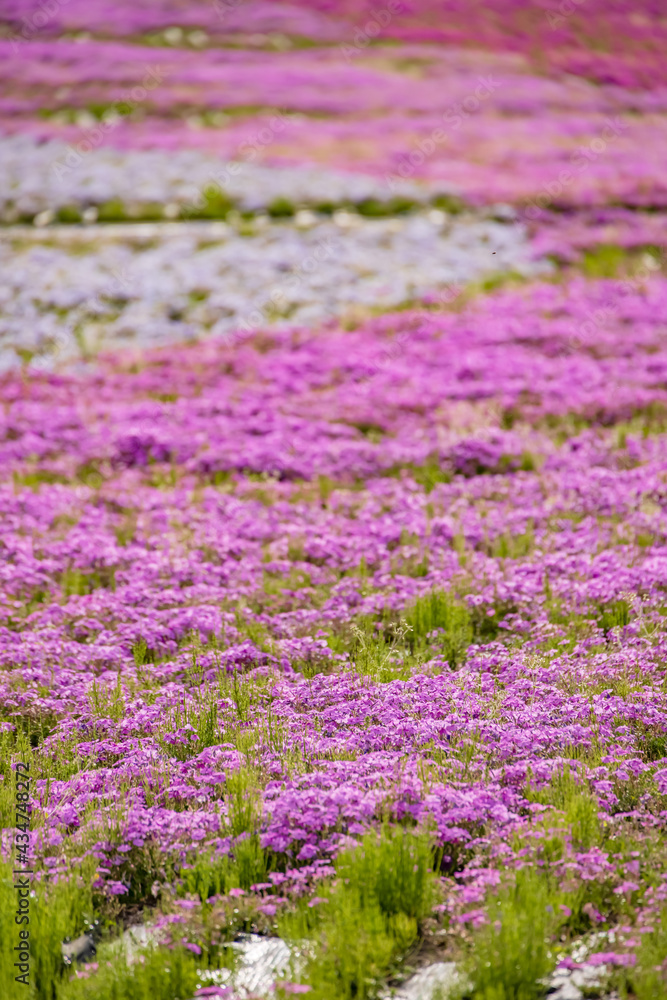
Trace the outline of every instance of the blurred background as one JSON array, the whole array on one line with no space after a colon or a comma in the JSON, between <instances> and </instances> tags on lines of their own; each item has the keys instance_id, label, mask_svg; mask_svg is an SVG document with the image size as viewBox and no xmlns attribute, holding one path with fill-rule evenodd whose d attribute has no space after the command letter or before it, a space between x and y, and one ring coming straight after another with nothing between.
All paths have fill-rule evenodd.
<instances>
[{"instance_id":1,"label":"blurred background","mask_svg":"<svg viewBox=\"0 0 667 1000\"><path fill-rule=\"evenodd\" d=\"M275 0L2 0L0 6L0 368L89 365L101 351L157 346L205 337L242 338L266 326L331 322L357 323L366 316L409 304L448 309L464 289L580 271L597 277L662 267L667 191L667 13L660 0L493 0L483 3L454 0L314 0L286 3Z\"/></svg>"}]
</instances>

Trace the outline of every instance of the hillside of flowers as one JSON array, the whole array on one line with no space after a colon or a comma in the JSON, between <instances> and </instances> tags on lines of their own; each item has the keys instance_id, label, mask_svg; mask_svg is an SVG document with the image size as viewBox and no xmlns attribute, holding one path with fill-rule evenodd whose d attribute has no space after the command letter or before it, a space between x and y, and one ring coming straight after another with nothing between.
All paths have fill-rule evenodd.
<instances>
[{"instance_id":1,"label":"hillside of flowers","mask_svg":"<svg viewBox=\"0 0 667 1000\"><path fill-rule=\"evenodd\" d=\"M660 3L494 0L490 4L247 0L119 2L6 0L0 17L0 1000L285 1000L300 993L318 1000L663 1000L667 997L667 360L665 13Z\"/></svg>"}]
</instances>

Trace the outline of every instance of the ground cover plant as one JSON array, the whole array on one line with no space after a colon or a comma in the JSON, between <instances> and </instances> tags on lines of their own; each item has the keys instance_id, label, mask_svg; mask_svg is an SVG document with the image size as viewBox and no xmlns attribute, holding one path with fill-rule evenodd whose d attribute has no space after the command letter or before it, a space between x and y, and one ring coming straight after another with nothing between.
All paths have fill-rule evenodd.
<instances>
[{"instance_id":1,"label":"ground cover plant","mask_svg":"<svg viewBox=\"0 0 667 1000\"><path fill-rule=\"evenodd\" d=\"M462 963L473 997L538 996L542 981L583 935L603 932L602 968L642 997L656 989L652 953L663 896L666 739L663 655L665 602L665 342L661 321L667 284L656 276L643 282L578 280L494 292L456 312L408 311L369 320L356 329L277 332L235 346L219 342L107 361L93 376L8 374L3 381L2 795L12 799L12 760L26 760L32 777L31 836L38 906L77 878L82 896L49 944L93 926L112 949L113 929L142 914L178 951L180 966L132 965L113 988L118 968L53 979L58 996L137 996L139 974L168 997L206 986L207 969L230 967L224 948L240 930L279 933L295 945L293 980L319 995L368 996L427 945ZM407 853L405 888L397 874L398 842ZM540 929L527 946L522 920Z\"/></svg>"}]
</instances>

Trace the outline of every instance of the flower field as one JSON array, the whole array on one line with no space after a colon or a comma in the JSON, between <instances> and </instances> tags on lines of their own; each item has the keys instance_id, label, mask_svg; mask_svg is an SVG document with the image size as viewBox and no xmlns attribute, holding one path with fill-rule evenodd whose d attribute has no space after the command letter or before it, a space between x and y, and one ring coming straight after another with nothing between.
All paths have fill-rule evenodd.
<instances>
[{"instance_id":1,"label":"flower field","mask_svg":"<svg viewBox=\"0 0 667 1000\"><path fill-rule=\"evenodd\" d=\"M307 993L315 1000L657 1000L667 997L667 331L664 14L659 3L486 4L282 2L12 3L2 8L0 134L0 794L2 806L0 998L38 1000L265 1000Z\"/></svg>"}]
</instances>

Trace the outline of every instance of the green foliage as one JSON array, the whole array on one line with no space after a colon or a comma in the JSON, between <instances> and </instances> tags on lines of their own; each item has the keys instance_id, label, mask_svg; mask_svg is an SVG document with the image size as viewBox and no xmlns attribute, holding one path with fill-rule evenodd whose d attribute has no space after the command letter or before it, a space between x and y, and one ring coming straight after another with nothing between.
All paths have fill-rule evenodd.
<instances>
[{"instance_id":1,"label":"green foliage","mask_svg":"<svg viewBox=\"0 0 667 1000\"><path fill-rule=\"evenodd\" d=\"M667 909L664 909L658 917L652 921L652 931L638 935L640 942L636 954L636 966L625 969L617 975L619 991L624 1000L629 996L639 1000L667 1000L667 962L665 957L667 953Z\"/></svg>"},{"instance_id":2,"label":"green foliage","mask_svg":"<svg viewBox=\"0 0 667 1000\"><path fill-rule=\"evenodd\" d=\"M56 222L63 224L79 224L82 220L82 213L76 205L64 205L59 208L56 213Z\"/></svg>"},{"instance_id":3,"label":"green foliage","mask_svg":"<svg viewBox=\"0 0 667 1000\"><path fill-rule=\"evenodd\" d=\"M587 277L598 278L613 278L617 277L626 257L626 253L620 246L604 244L585 252L582 261L582 268Z\"/></svg>"},{"instance_id":4,"label":"green foliage","mask_svg":"<svg viewBox=\"0 0 667 1000\"><path fill-rule=\"evenodd\" d=\"M179 873L184 893L197 895L204 904L212 896L225 894L232 888L240 887L240 881L232 857L228 855L219 856L209 852L198 854L193 864L182 868Z\"/></svg>"},{"instance_id":5,"label":"green foliage","mask_svg":"<svg viewBox=\"0 0 667 1000\"><path fill-rule=\"evenodd\" d=\"M60 474L50 470L36 468L29 471L20 472L14 471L12 475L13 483L16 492L23 487L27 487L36 492L42 484L63 483L67 483L67 478Z\"/></svg>"},{"instance_id":6,"label":"green foliage","mask_svg":"<svg viewBox=\"0 0 667 1000\"><path fill-rule=\"evenodd\" d=\"M543 996L545 991L540 981L550 973L554 963L549 951L549 942L561 921L554 894L549 892L546 882L534 869L526 868L517 872L515 880L502 888L487 904L487 923L474 932L470 952L465 965L465 973L472 986L462 989L462 995L470 1000L537 1000Z\"/></svg>"},{"instance_id":7,"label":"green foliage","mask_svg":"<svg viewBox=\"0 0 667 1000\"><path fill-rule=\"evenodd\" d=\"M586 783L579 781L568 766L555 772L549 784L545 788L538 791L528 786L526 796L529 800L553 807L563 814L564 825L570 832L573 844L580 850L589 850L592 846L600 844L603 832L599 817L599 802Z\"/></svg>"},{"instance_id":8,"label":"green foliage","mask_svg":"<svg viewBox=\"0 0 667 1000\"><path fill-rule=\"evenodd\" d=\"M95 589L109 589L115 592L115 567L102 567L98 570L84 571L74 568L67 569L62 573L61 580L62 593L65 599L73 595L80 596L91 594Z\"/></svg>"},{"instance_id":9,"label":"green foliage","mask_svg":"<svg viewBox=\"0 0 667 1000\"><path fill-rule=\"evenodd\" d=\"M527 556L533 551L535 543L533 527L530 523L524 533L517 533L505 532L495 537L489 546L491 555L497 558L521 559Z\"/></svg>"},{"instance_id":10,"label":"green foliage","mask_svg":"<svg viewBox=\"0 0 667 1000\"><path fill-rule=\"evenodd\" d=\"M413 200L402 196L395 196L385 201L381 201L375 198L367 198L357 203L355 207L359 214L366 217L374 218L378 218L409 213L415 209L417 205Z\"/></svg>"},{"instance_id":11,"label":"green foliage","mask_svg":"<svg viewBox=\"0 0 667 1000\"><path fill-rule=\"evenodd\" d=\"M667 734L658 730L653 730L647 729L644 733L640 744L643 755L647 761L652 762L667 757Z\"/></svg>"},{"instance_id":12,"label":"green foliage","mask_svg":"<svg viewBox=\"0 0 667 1000\"><path fill-rule=\"evenodd\" d=\"M526 276L515 270L494 273L483 279L479 282L477 287L483 292L490 292L499 289L526 283ZM533 471L534 466L530 465L526 467L522 464L521 468L525 471ZM506 457L506 463L512 460L508 457Z\"/></svg>"},{"instance_id":13,"label":"green foliage","mask_svg":"<svg viewBox=\"0 0 667 1000\"><path fill-rule=\"evenodd\" d=\"M62 986L57 995L58 1000L178 1000L190 1000L199 984L197 969L201 962L190 951L183 948L165 949L154 948L144 950L136 955L131 965L112 951L102 951L99 957L98 970L85 978L72 978Z\"/></svg>"},{"instance_id":14,"label":"green foliage","mask_svg":"<svg viewBox=\"0 0 667 1000\"><path fill-rule=\"evenodd\" d=\"M465 204L457 196L446 194L439 194L432 199L431 203L434 207L451 214L459 214L465 209Z\"/></svg>"},{"instance_id":15,"label":"green foliage","mask_svg":"<svg viewBox=\"0 0 667 1000\"><path fill-rule=\"evenodd\" d=\"M235 837L245 834L256 832L261 816L261 806L252 773L245 769L228 774L225 791L225 802L227 807L228 825L230 836Z\"/></svg>"},{"instance_id":16,"label":"green foliage","mask_svg":"<svg viewBox=\"0 0 667 1000\"><path fill-rule=\"evenodd\" d=\"M225 219L234 208L234 202L219 185L215 184L204 189L201 201L195 206L186 206L181 209L181 215L189 218L200 219Z\"/></svg>"},{"instance_id":17,"label":"green foliage","mask_svg":"<svg viewBox=\"0 0 667 1000\"><path fill-rule=\"evenodd\" d=\"M164 220L164 209L161 203L153 202L148 202L132 208L131 215L133 221L147 222L160 221Z\"/></svg>"},{"instance_id":18,"label":"green foliage","mask_svg":"<svg viewBox=\"0 0 667 1000\"><path fill-rule=\"evenodd\" d=\"M433 859L429 835L424 831L417 833L385 826L378 834L374 832L366 835L358 848L342 854L336 864L337 878L342 880L346 888L353 887L359 894L363 905L375 899L384 913L390 915L405 914L417 921L423 920L429 912L433 899L433 890L431 868Z\"/></svg>"},{"instance_id":19,"label":"green foliage","mask_svg":"<svg viewBox=\"0 0 667 1000\"><path fill-rule=\"evenodd\" d=\"M275 198L267 207L268 214L273 218L288 218L294 216L296 209L294 205L288 198L280 196Z\"/></svg>"},{"instance_id":20,"label":"green foliage","mask_svg":"<svg viewBox=\"0 0 667 1000\"><path fill-rule=\"evenodd\" d=\"M630 608L628 602L624 599L619 599L600 608L600 612L597 622L598 626L604 631L605 635L609 634L613 628L624 627L630 623Z\"/></svg>"},{"instance_id":21,"label":"green foliage","mask_svg":"<svg viewBox=\"0 0 667 1000\"><path fill-rule=\"evenodd\" d=\"M371 617L360 619L360 623L352 625L352 631L354 638L350 655L360 675L380 683L386 683L396 679L407 679L410 675L413 662L410 651L405 645L405 640L408 629L405 624L389 626L390 635L388 639L383 629L377 627Z\"/></svg>"},{"instance_id":22,"label":"green foliage","mask_svg":"<svg viewBox=\"0 0 667 1000\"><path fill-rule=\"evenodd\" d=\"M92 715L98 719L111 719L117 722L122 718L126 711L124 695L121 684L119 672L115 686L112 688L99 682L94 679L88 694L89 701Z\"/></svg>"},{"instance_id":23,"label":"green foliage","mask_svg":"<svg viewBox=\"0 0 667 1000\"><path fill-rule=\"evenodd\" d=\"M265 851L261 848L259 834L241 834L233 843L230 855L198 854L191 866L181 868L179 873L184 893L198 895L203 903L213 896L225 894L232 888L240 888L248 891L252 885L266 881L269 869L268 859Z\"/></svg>"},{"instance_id":24,"label":"green foliage","mask_svg":"<svg viewBox=\"0 0 667 1000\"><path fill-rule=\"evenodd\" d=\"M467 649L473 639L472 619L468 607L444 591L434 590L416 599L405 611L406 621L410 628L407 639L412 652L434 645L441 647L443 653L452 669L460 665L465 659Z\"/></svg>"},{"instance_id":25,"label":"green foliage","mask_svg":"<svg viewBox=\"0 0 667 1000\"><path fill-rule=\"evenodd\" d=\"M473 638L476 643L484 644L496 640L502 629L500 622L504 620L507 615L516 613L518 609L515 603L511 600L504 601L496 600L492 609L482 605L473 606L469 611L473 630Z\"/></svg>"},{"instance_id":26,"label":"green foliage","mask_svg":"<svg viewBox=\"0 0 667 1000\"><path fill-rule=\"evenodd\" d=\"M585 251L581 260L581 268L586 276L592 278L646 277L646 258L652 258L652 264L648 264L656 274L660 272L662 249L654 244L647 244L629 248L614 244L600 244Z\"/></svg>"},{"instance_id":27,"label":"green foliage","mask_svg":"<svg viewBox=\"0 0 667 1000\"><path fill-rule=\"evenodd\" d=\"M568 913L561 923L568 934L576 938L592 929L590 910L591 904L611 924L619 919L626 905L623 897L615 893L616 883L613 869L606 876L591 880L579 880L560 884L553 873L564 871L558 865L574 853L588 851L595 847L600 847L618 860L619 869L636 854L636 849L640 846L647 857L650 852L646 839L638 841L631 830L605 824L600 818L598 801L586 783L578 781L568 767L556 773L547 787L537 792L529 787L526 792L527 798L553 807L553 811L544 812L532 830L533 842L530 850L536 849L539 862L545 866L541 871L541 875L552 894L558 897L559 891L567 889L567 894L559 898L567 905ZM530 837L516 847L530 844Z\"/></svg>"},{"instance_id":28,"label":"green foliage","mask_svg":"<svg viewBox=\"0 0 667 1000\"><path fill-rule=\"evenodd\" d=\"M260 845L261 803L254 776L247 768L228 774L224 792L226 811L225 833L232 839L231 853L227 855L208 853L199 853L192 863L182 868L179 872L185 892L198 894L203 903L212 896L226 893L232 888L249 889L251 885L266 881L270 867L270 859Z\"/></svg>"},{"instance_id":29,"label":"green foliage","mask_svg":"<svg viewBox=\"0 0 667 1000\"><path fill-rule=\"evenodd\" d=\"M440 483L449 483L452 479L452 474L450 470L442 467L437 456L430 456L422 466L409 466L409 470L418 484L422 486L427 494L431 493L434 488Z\"/></svg>"},{"instance_id":30,"label":"green foliage","mask_svg":"<svg viewBox=\"0 0 667 1000\"><path fill-rule=\"evenodd\" d=\"M65 970L62 954L62 941L82 934L91 923L93 910L90 889L86 887L88 873L73 873L68 880L55 883L32 881L29 902L29 925L16 925L17 893L13 885L12 864L4 863L0 866L0 932L2 943L0 951L0 994L4 1000L56 1000ZM29 987L14 980L18 973L13 964L17 960L13 948L19 945L19 931L26 928L30 931Z\"/></svg>"},{"instance_id":31,"label":"green foliage","mask_svg":"<svg viewBox=\"0 0 667 1000\"><path fill-rule=\"evenodd\" d=\"M303 902L296 911L280 920L281 935L298 945L307 940L312 941L301 979L311 987L313 1000L365 1000L375 995L382 980L414 944L419 936L419 924L428 914L433 903L434 879L431 870L433 860L428 835L384 827L380 832L367 834L358 847L341 855L336 862L336 881L330 886L317 891L322 902L312 908Z\"/></svg>"},{"instance_id":32,"label":"green foliage","mask_svg":"<svg viewBox=\"0 0 667 1000\"><path fill-rule=\"evenodd\" d=\"M116 198L108 201L98 206L98 222L114 223L128 220L128 216L126 207L120 199Z\"/></svg>"}]
</instances>

